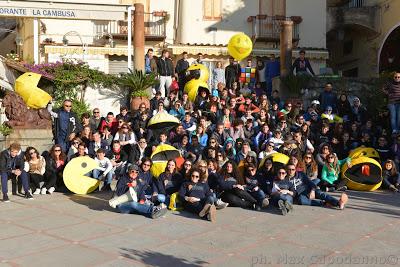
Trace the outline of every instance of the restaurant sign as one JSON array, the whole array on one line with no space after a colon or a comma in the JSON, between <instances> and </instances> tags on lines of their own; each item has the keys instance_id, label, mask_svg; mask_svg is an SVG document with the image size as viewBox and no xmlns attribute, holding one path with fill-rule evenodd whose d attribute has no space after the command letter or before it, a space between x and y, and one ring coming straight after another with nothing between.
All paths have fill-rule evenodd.
<instances>
[{"instance_id":1,"label":"restaurant sign","mask_svg":"<svg viewBox=\"0 0 400 267\"><path fill-rule=\"evenodd\" d=\"M77 18L77 12L73 10L53 9L49 9L27 8L22 8L4 7L0 7L0 16L6 16L27 17L40 17L53 18L51 17L58 18Z\"/></svg>"}]
</instances>

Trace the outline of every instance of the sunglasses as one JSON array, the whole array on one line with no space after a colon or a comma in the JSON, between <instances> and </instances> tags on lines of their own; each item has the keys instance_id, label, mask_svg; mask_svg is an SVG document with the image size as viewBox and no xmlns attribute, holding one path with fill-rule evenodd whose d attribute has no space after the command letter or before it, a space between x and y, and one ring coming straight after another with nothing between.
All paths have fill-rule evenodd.
<instances>
[{"instance_id":1,"label":"sunglasses","mask_svg":"<svg viewBox=\"0 0 400 267\"><path fill-rule=\"evenodd\" d=\"M146 141L139 141L139 143L144 144L142 143L146 143Z\"/></svg>"},{"instance_id":2,"label":"sunglasses","mask_svg":"<svg viewBox=\"0 0 400 267\"><path fill-rule=\"evenodd\" d=\"M138 171L136 170L132 170L128 173L138 173Z\"/></svg>"},{"instance_id":3,"label":"sunglasses","mask_svg":"<svg viewBox=\"0 0 400 267\"><path fill-rule=\"evenodd\" d=\"M222 157L222 154L219 154L216 156L221 157Z\"/></svg>"},{"instance_id":4,"label":"sunglasses","mask_svg":"<svg viewBox=\"0 0 400 267\"><path fill-rule=\"evenodd\" d=\"M328 157L328 159L335 159L333 158L335 157L332 156Z\"/></svg>"},{"instance_id":5,"label":"sunglasses","mask_svg":"<svg viewBox=\"0 0 400 267\"><path fill-rule=\"evenodd\" d=\"M207 166L205 165L201 165L198 167L203 168L207 168Z\"/></svg>"},{"instance_id":6,"label":"sunglasses","mask_svg":"<svg viewBox=\"0 0 400 267\"><path fill-rule=\"evenodd\" d=\"M400 76L396 76L393 78L397 79L400 79Z\"/></svg>"},{"instance_id":7,"label":"sunglasses","mask_svg":"<svg viewBox=\"0 0 400 267\"><path fill-rule=\"evenodd\" d=\"M195 178L199 178L199 175L191 175L191 177Z\"/></svg>"},{"instance_id":8,"label":"sunglasses","mask_svg":"<svg viewBox=\"0 0 400 267\"><path fill-rule=\"evenodd\" d=\"M183 164L186 166L192 166L192 164L188 163Z\"/></svg>"},{"instance_id":9,"label":"sunglasses","mask_svg":"<svg viewBox=\"0 0 400 267\"><path fill-rule=\"evenodd\" d=\"M305 157L305 159L312 159L310 158L312 157L309 156Z\"/></svg>"},{"instance_id":10,"label":"sunglasses","mask_svg":"<svg viewBox=\"0 0 400 267\"><path fill-rule=\"evenodd\" d=\"M37 152L30 152L29 155L32 155L36 153Z\"/></svg>"},{"instance_id":11,"label":"sunglasses","mask_svg":"<svg viewBox=\"0 0 400 267\"><path fill-rule=\"evenodd\" d=\"M93 112L95 114L101 113L97 111Z\"/></svg>"},{"instance_id":12,"label":"sunglasses","mask_svg":"<svg viewBox=\"0 0 400 267\"><path fill-rule=\"evenodd\" d=\"M288 169L288 171L295 171L295 169L294 169L290 168L292 169Z\"/></svg>"},{"instance_id":13,"label":"sunglasses","mask_svg":"<svg viewBox=\"0 0 400 267\"><path fill-rule=\"evenodd\" d=\"M251 172L257 171L256 170L252 168L253 169L249 169L250 173Z\"/></svg>"},{"instance_id":14,"label":"sunglasses","mask_svg":"<svg viewBox=\"0 0 400 267\"><path fill-rule=\"evenodd\" d=\"M286 174L286 172L278 172L278 174Z\"/></svg>"},{"instance_id":15,"label":"sunglasses","mask_svg":"<svg viewBox=\"0 0 400 267\"><path fill-rule=\"evenodd\" d=\"M79 145L79 142L73 142L74 145Z\"/></svg>"},{"instance_id":16,"label":"sunglasses","mask_svg":"<svg viewBox=\"0 0 400 267\"><path fill-rule=\"evenodd\" d=\"M56 149L56 150L53 151L55 152L61 152L61 150L60 149Z\"/></svg>"},{"instance_id":17,"label":"sunglasses","mask_svg":"<svg viewBox=\"0 0 400 267\"><path fill-rule=\"evenodd\" d=\"M70 105L64 105L64 107L73 107Z\"/></svg>"}]
</instances>

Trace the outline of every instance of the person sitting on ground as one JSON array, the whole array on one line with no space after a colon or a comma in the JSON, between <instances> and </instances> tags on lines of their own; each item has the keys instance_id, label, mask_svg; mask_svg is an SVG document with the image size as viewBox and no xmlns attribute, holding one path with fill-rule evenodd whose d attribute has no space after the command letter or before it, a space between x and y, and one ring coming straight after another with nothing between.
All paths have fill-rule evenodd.
<instances>
[{"instance_id":1,"label":"person sitting on ground","mask_svg":"<svg viewBox=\"0 0 400 267\"><path fill-rule=\"evenodd\" d=\"M105 152L103 149L99 148L96 153L97 156L95 158L96 163L98 167L94 169L92 174L93 178L103 181L104 181L104 184L101 190L104 191L111 191L111 184L113 176L113 166L110 160L106 157L105 156Z\"/></svg>"},{"instance_id":2,"label":"person sitting on ground","mask_svg":"<svg viewBox=\"0 0 400 267\"><path fill-rule=\"evenodd\" d=\"M264 192L260 187L259 184L257 174L257 168L255 164L253 163L249 163L251 164L247 164L245 171L244 178L246 184L245 187L246 191L250 193L257 201L256 210L258 211L262 209L260 208L265 208L269 205L269 201Z\"/></svg>"},{"instance_id":3,"label":"person sitting on ground","mask_svg":"<svg viewBox=\"0 0 400 267\"><path fill-rule=\"evenodd\" d=\"M25 156L24 171L27 172L31 183L31 188L34 195L42 194L46 194L47 189L44 186L41 190L41 184L44 180L44 175L46 168L46 163L45 158L41 156L36 148L32 147L29 147L26 149Z\"/></svg>"},{"instance_id":4,"label":"person sitting on ground","mask_svg":"<svg viewBox=\"0 0 400 267\"><path fill-rule=\"evenodd\" d=\"M118 178L126 169L126 164L128 160L128 154L123 150L122 149L119 141L118 140L114 141L113 140L112 148L106 155L106 157L110 159L112 165L113 167L114 173Z\"/></svg>"},{"instance_id":5,"label":"person sitting on ground","mask_svg":"<svg viewBox=\"0 0 400 267\"><path fill-rule=\"evenodd\" d=\"M288 213L293 211L293 198L295 193L295 189L293 185L286 177L287 173L284 167L282 167L277 170L277 175L273 182L273 186L271 191L271 195L273 204L279 208L281 212L284 217Z\"/></svg>"},{"instance_id":6,"label":"person sitting on ground","mask_svg":"<svg viewBox=\"0 0 400 267\"><path fill-rule=\"evenodd\" d=\"M328 192L332 192L336 190L339 191L343 191L347 190L346 180L339 179L341 169L343 164L347 164L349 169L351 166L351 158L346 158L340 161L337 157L336 154L332 153L326 157L324 166L323 166L321 174L321 181L320 185L321 189L325 189Z\"/></svg>"},{"instance_id":7,"label":"person sitting on ground","mask_svg":"<svg viewBox=\"0 0 400 267\"><path fill-rule=\"evenodd\" d=\"M3 198L3 202L9 202L8 191L8 180L10 177L13 181L14 187L12 193L16 196L16 183L17 179L21 179L23 188L25 192L25 198L29 199L33 198L29 190L29 179L28 175L24 169L24 161L23 154L21 150L21 145L17 143L12 143L9 148L1 152L0 157L0 167L2 190Z\"/></svg>"},{"instance_id":8,"label":"person sitting on ground","mask_svg":"<svg viewBox=\"0 0 400 267\"><path fill-rule=\"evenodd\" d=\"M61 145L56 144L51 148L49 152L45 151L42 155L46 161L46 169L44 174L44 178L45 184L41 189L46 188L48 194L52 194L56 189L62 191L66 191L62 176L64 168L66 164L67 160L66 155L62 151ZM83 154L85 148L84 143L83 143ZM78 147L79 150L79 144Z\"/></svg>"},{"instance_id":9,"label":"person sitting on ground","mask_svg":"<svg viewBox=\"0 0 400 267\"><path fill-rule=\"evenodd\" d=\"M394 192L399 192L400 186L400 175L393 160L388 160L384 162L383 167L383 175L382 173L383 180L382 187L390 190Z\"/></svg>"},{"instance_id":10,"label":"person sitting on ground","mask_svg":"<svg viewBox=\"0 0 400 267\"><path fill-rule=\"evenodd\" d=\"M216 208L214 204L214 200L210 189L208 183L204 183L200 182L200 171L193 169L190 175L190 181L184 182L180 188L179 193L183 203L184 209L195 214L198 214L201 219L207 216L207 219L212 222L216 222Z\"/></svg>"},{"instance_id":11,"label":"person sitting on ground","mask_svg":"<svg viewBox=\"0 0 400 267\"><path fill-rule=\"evenodd\" d=\"M136 164L133 164L128 167L128 172L122 175L117 184L115 192L115 196L121 196L127 193L132 188L134 192L133 194L137 197L137 201L134 200L120 204L116 206L120 213L126 214L133 213L137 213L145 215L155 219L165 215L168 210L160 205L156 206L152 204L147 204L145 196L145 186L139 178L138 180L139 168Z\"/></svg>"},{"instance_id":12,"label":"person sitting on ground","mask_svg":"<svg viewBox=\"0 0 400 267\"><path fill-rule=\"evenodd\" d=\"M78 145L83 142L80 137L76 137L72 140L71 144L71 148L70 146L68 153L67 154L67 158L69 161L71 157L78 152Z\"/></svg>"},{"instance_id":13,"label":"person sitting on ground","mask_svg":"<svg viewBox=\"0 0 400 267\"><path fill-rule=\"evenodd\" d=\"M88 153L90 157L94 158L98 149L102 149L107 153L109 149L109 146L107 142L103 139L101 139L101 133L99 132L94 132L93 135L93 141L91 141L88 147Z\"/></svg>"},{"instance_id":14,"label":"person sitting on ground","mask_svg":"<svg viewBox=\"0 0 400 267\"><path fill-rule=\"evenodd\" d=\"M348 195L343 192L339 200L333 197L328 194L323 192L302 172L297 172L293 164L287 164L287 178L292 184L295 190L295 199L299 202L297 203L301 205L318 206L322 206L326 205L334 207L338 207L339 209L343 210L348 200Z\"/></svg>"}]
</instances>

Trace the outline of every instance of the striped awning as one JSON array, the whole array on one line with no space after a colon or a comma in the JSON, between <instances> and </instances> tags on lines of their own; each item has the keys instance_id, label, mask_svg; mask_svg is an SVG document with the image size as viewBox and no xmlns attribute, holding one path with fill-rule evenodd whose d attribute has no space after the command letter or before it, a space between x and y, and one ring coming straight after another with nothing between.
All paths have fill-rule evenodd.
<instances>
[{"instance_id":1,"label":"striped awning","mask_svg":"<svg viewBox=\"0 0 400 267\"><path fill-rule=\"evenodd\" d=\"M226 46L214 46L192 45L171 45L167 47L172 50L173 55L179 55L186 51L189 54L195 55L201 53L205 55L214 56L229 56L228 51ZM267 56L273 54L279 58L280 53L280 49L260 48L254 48L252 52L252 56ZM305 49L307 58L312 59L321 59L326 60L329 58L329 54L327 50L309 50ZM299 55L299 50L293 50L293 58L297 58Z\"/></svg>"},{"instance_id":2,"label":"striped awning","mask_svg":"<svg viewBox=\"0 0 400 267\"><path fill-rule=\"evenodd\" d=\"M109 47L85 47L85 55L111 55L126 56L128 55L128 51L127 47L117 47L113 48ZM83 47L79 46L60 46L45 45L44 50L46 54L76 54L78 55L83 54Z\"/></svg>"}]
</instances>

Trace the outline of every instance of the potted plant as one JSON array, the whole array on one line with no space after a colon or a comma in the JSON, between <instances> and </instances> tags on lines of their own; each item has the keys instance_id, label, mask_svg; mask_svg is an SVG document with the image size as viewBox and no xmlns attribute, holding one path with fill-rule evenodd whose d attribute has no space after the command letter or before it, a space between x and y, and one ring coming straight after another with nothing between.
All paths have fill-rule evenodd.
<instances>
[{"instance_id":1,"label":"potted plant","mask_svg":"<svg viewBox=\"0 0 400 267\"><path fill-rule=\"evenodd\" d=\"M141 103L145 103L146 107L148 108L150 107L149 96L150 98L149 88L155 86L158 82L156 78L156 74L152 73L147 75L142 71L136 70L132 70L130 69L128 73L121 74L121 78L120 81L121 85L127 88L131 97L131 110L138 110Z\"/></svg>"}]
</instances>

